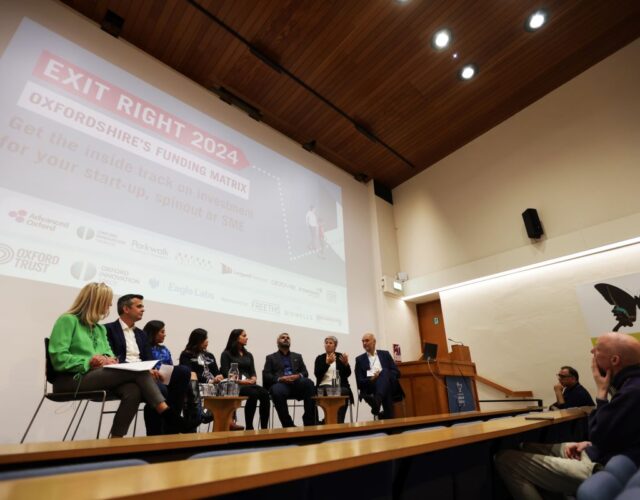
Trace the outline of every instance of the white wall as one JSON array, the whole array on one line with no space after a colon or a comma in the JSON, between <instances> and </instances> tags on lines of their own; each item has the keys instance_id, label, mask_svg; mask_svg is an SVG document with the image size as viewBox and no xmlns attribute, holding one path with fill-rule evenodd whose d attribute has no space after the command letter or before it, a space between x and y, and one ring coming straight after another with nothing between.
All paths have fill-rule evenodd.
<instances>
[{"instance_id":1,"label":"white wall","mask_svg":"<svg viewBox=\"0 0 640 500\"><path fill-rule=\"evenodd\" d=\"M374 195L373 183L369 183L370 208L372 216L372 229L374 244L374 273L378 316L379 330L377 337L378 345L382 348L391 350L393 343L400 344L403 361L411 361L420 358L421 349L415 304L405 302L399 297L388 295L383 292L381 280L382 276L395 277L399 271L403 271L399 262L393 207L394 206Z\"/></svg>"},{"instance_id":2,"label":"white wall","mask_svg":"<svg viewBox=\"0 0 640 500\"><path fill-rule=\"evenodd\" d=\"M372 286L373 264L369 190L341 170L320 158L305 151L296 143L222 102L214 95L134 47L101 31L97 26L62 4L37 0L12 0L3 3L0 21L0 50L4 50L22 17L26 16L54 31L201 111L266 145L270 148L341 186L344 207L350 335L340 337L340 349L351 354L352 358L361 351L360 336L365 331L378 331L375 290ZM17 442L22 434L41 394L44 375L43 337L49 336L54 320L70 306L78 290L24 280L0 278L0 328L3 338L4 361L0 366L0 393L2 401L13 409L3 413L3 424L0 428L0 443ZM161 319L167 323L167 344L176 359L184 346L190 331L196 327L205 327L210 333L210 349L218 356L231 329L239 327L246 329L250 337L249 346L256 360L256 368L260 372L266 355L276 350L276 335L285 330L292 334L293 350L302 353L312 373L314 357L322 352L324 334L303 329L192 310L147 301L144 320ZM62 436L63 425L71 415L69 406L62 408L49 403L30 433L29 441L56 440ZM90 415L80 437L90 438L94 432L97 422L95 415ZM108 420L102 433L108 432ZM109 320L116 318L113 310ZM110 200L99 200L107 205Z\"/></svg>"},{"instance_id":3,"label":"white wall","mask_svg":"<svg viewBox=\"0 0 640 500\"><path fill-rule=\"evenodd\" d=\"M533 390L535 397L544 398L546 406L555 401L553 386L557 381L556 375L562 365L574 366L581 375L581 383L594 395L595 389L590 368L592 344L583 319L576 291L577 286L608 278L637 273L640 269L640 244L479 283L443 292L441 297L448 335L469 345L479 374L515 390ZM504 396L479 385L480 398L499 399ZM611 327L616 323L611 315Z\"/></svg>"},{"instance_id":4,"label":"white wall","mask_svg":"<svg viewBox=\"0 0 640 500\"><path fill-rule=\"evenodd\" d=\"M638 236L640 232L640 119L640 40L637 40L393 191L400 266L409 274L408 293L416 293L457 283ZM589 369L589 340L577 302L574 285L638 271L638 248L630 247L441 293L447 334L470 345L479 373L513 389L531 389L551 403L556 370L563 364L573 364L583 375L583 381L591 388ZM532 244L525 232L520 213L530 207L537 209L546 233L542 240Z\"/></svg>"},{"instance_id":5,"label":"white wall","mask_svg":"<svg viewBox=\"0 0 640 500\"><path fill-rule=\"evenodd\" d=\"M614 222L640 213L640 198L636 195L640 181L640 123L637 117L640 113L640 66L640 43L639 39L394 190L393 194L400 263L412 278L408 284L411 292L433 288L559 256L637 235L634 225ZM528 207L537 208L546 234L540 243L530 244L520 215Z\"/></svg>"}]
</instances>

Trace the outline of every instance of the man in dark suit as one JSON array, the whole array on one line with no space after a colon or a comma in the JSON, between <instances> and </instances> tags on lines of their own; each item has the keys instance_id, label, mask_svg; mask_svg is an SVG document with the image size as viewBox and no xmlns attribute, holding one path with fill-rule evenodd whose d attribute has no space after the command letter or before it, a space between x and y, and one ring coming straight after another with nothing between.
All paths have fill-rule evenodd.
<instances>
[{"instance_id":1,"label":"man in dark suit","mask_svg":"<svg viewBox=\"0 0 640 500\"><path fill-rule=\"evenodd\" d=\"M263 372L263 386L269 390L280 421L283 427L295 427L288 410L287 399L292 398L304 401L303 425L314 425L316 421L316 412L315 403L312 398L315 394L314 384L308 377L308 372L301 355L290 351L290 337L288 333L281 333L277 339L278 351L267 356Z\"/></svg>"},{"instance_id":2,"label":"man in dark suit","mask_svg":"<svg viewBox=\"0 0 640 500\"><path fill-rule=\"evenodd\" d=\"M380 418L393 418L393 403L394 397L403 397L404 395L398 381L400 373L392 357L388 351L376 350L376 337L371 333L365 333L362 338L362 344L366 352L356 357L355 372L358 389L365 400L372 408L372 413ZM379 412L382 405L383 412Z\"/></svg>"},{"instance_id":3,"label":"man in dark suit","mask_svg":"<svg viewBox=\"0 0 640 500\"><path fill-rule=\"evenodd\" d=\"M120 297L117 302L118 320L104 325L107 330L107 336L113 352L118 359L120 363L147 361L154 360L149 343L145 332L135 326L136 322L142 319L144 312L143 296L138 294L128 294ZM154 369L150 371L166 399L168 404L179 414L184 406L184 402L189 386L191 375L189 368L179 365L174 367L168 384L163 384L159 371ZM163 433L162 421L159 414L147 405L144 410L145 424L147 431L147 435L157 435ZM165 433L178 432L178 429L164 429Z\"/></svg>"}]
</instances>

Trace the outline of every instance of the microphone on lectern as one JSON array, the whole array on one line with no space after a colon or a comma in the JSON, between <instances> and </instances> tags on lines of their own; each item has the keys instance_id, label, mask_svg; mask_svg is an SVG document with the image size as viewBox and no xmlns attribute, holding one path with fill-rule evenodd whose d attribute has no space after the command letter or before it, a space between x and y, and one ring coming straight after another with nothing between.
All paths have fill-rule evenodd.
<instances>
[{"instance_id":1,"label":"microphone on lectern","mask_svg":"<svg viewBox=\"0 0 640 500\"><path fill-rule=\"evenodd\" d=\"M449 338L448 339L450 342L464 346L463 342L455 340L456 339Z\"/></svg>"}]
</instances>

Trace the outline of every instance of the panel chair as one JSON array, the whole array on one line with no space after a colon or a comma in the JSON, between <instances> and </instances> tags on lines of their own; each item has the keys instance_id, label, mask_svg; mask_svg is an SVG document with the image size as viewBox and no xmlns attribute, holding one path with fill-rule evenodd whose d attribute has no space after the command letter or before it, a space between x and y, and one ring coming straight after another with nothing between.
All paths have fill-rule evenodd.
<instances>
[{"instance_id":1,"label":"panel chair","mask_svg":"<svg viewBox=\"0 0 640 500\"><path fill-rule=\"evenodd\" d=\"M304 401L302 400L299 401L293 398L289 398L291 399L287 399L287 405L290 410L292 410L291 415L292 419L295 424L296 413L296 409L299 408L304 409ZM271 400L271 413L269 423L269 428L275 428L275 418L276 414L275 409L275 405L273 404L273 400Z\"/></svg>"},{"instance_id":2,"label":"panel chair","mask_svg":"<svg viewBox=\"0 0 640 500\"><path fill-rule=\"evenodd\" d=\"M45 399L59 403L66 403L76 401L80 402L76 407L62 440L65 441L75 420L81 405L83 409L77 422L73 433L70 440L74 439L84 416L89 402L101 403L101 408L96 437L99 440L103 415L106 413L116 413L113 411L105 410L105 402L119 400L117 396L106 390L84 391L64 393L55 393L49 390L49 384L53 384L56 374L48 350L49 338L44 338L46 365L44 387L43 395L31 419L25 432L20 441L20 444L24 442L40 410ZM137 423L137 413L134 428Z\"/></svg>"}]
</instances>

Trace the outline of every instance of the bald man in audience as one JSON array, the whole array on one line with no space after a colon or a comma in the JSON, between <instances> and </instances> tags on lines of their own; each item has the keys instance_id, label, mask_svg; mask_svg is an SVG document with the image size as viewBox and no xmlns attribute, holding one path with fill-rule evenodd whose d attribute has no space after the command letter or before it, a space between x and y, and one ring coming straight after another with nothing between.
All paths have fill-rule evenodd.
<instances>
[{"instance_id":1,"label":"bald man in audience","mask_svg":"<svg viewBox=\"0 0 640 500\"><path fill-rule=\"evenodd\" d=\"M549 445L537 444L524 444L521 451L505 450L496 455L496 467L514 499L543 499L543 491L573 496L582 482L603 467L612 456L620 454L625 455L640 466L640 343L632 336L621 333L607 333L598 338L596 346L592 350L592 373L597 388L596 407L589 417L589 435L590 441ZM609 393L614 394L609 400Z\"/></svg>"}]
</instances>

